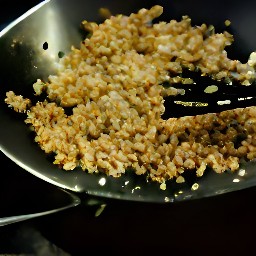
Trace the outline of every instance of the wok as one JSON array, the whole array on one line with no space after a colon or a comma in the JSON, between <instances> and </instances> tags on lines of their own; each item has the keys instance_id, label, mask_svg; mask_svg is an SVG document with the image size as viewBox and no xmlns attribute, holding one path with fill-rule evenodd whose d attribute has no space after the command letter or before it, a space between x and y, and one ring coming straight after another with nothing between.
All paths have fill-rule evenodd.
<instances>
[{"instance_id":1,"label":"wok","mask_svg":"<svg viewBox=\"0 0 256 256\"><path fill-rule=\"evenodd\" d=\"M78 168L70 172L61 170L48 159L45 154L34 141L27 125L23 122L24 116L16 113L5 104L4 100L6 91L11 90L18 94L31 98L32 92L32 85L38 78L47 79L48 75L54 73L54 67L53 63L58 57L58 53L69 51L71 45L79 46L81 38L80 24L82 20L101 22L102 18L98 12L99 8L104 7L109 9L112 14L129 14L143 7L149 8L156 4L162 5L165 11L159 19L168 21L172 19L180 20L183 15L190 16L194 24L208 23L214 25L216 29L222 31L226 29L224 23L227 19L231 21L230 31L234 36L235 40L228 50L229 57L244 61L248 60L249 54L256 49L256 17L254 13L256 6L256 1L244 1L218 0L214 1L202 0L188 1L190 0L155 1L151 0L145 1L132 0L128 1L108 0L76 0L72 1L64 0L46 0L28 11L0 32L0 148L2 152L19 166L38 178L64 189L78 193L109 198L149 202L173 202L212 196L246 188L256 185L256 165L254 161L241 165L240 171L232 174L228 172L221 174L217 174L212 171L207 171L201 179L189 174L185 183L178 184L173 181L168 181L166 190L161 190L158 183L148 182L142 177L129 172L119 178L109 177L103 174L89 174ZM197 190L190 189L195 182L199 185ZM197 109L190 108L190 114L197 114ZM43 49L46 42L49 49Z\"/></svg>"}]
</instances>

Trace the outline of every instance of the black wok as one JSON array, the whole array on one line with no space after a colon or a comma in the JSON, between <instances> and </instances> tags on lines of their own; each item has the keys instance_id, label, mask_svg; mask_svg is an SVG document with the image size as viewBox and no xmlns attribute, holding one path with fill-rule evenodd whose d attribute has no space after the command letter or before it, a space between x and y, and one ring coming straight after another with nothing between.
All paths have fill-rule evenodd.
<instances>
[{"instance_id":1,"label":"black wok","mask_svg":"<svg viewBox=\"0 0 256 256\"><path fill-rule=\"evenodd\" d=\"M158 183L146 182L145 177L141 177L129 172L119 178L108 177L103 174L91 175L79 169L69 172L59 169L47 158L45 154L33 141L27 125L23 121L24 116L16 113L4 103L5 91L12 90L19 94L30 97L32 93L32 84L39 78L46 79L54 70L53 61L57 59L59 52L69 52L71 44L78 46L81 39L79 27L82 20L101 21L98 11L100 7L109 8L113 14L129 14L143 7L148 8L156 4L162 5L165 9L161 19L166 20L175 19L180 20L183 15L189 15L194 24L208 23L214 25L217 31L223 31L225 27L224 23L227 19L231 21L230 32L234 35L235 41L228 51L230 57L246 61L250 53L256 49L256 16L254 12L256 5L255 1L244 1L218 0L214 1L200 0L145 1L91 0L75 1L61 0L43 1L37 6L12 23L0 32L0 150L18 165L37 177L57 186L74 192L116 199L152 202L172 202L211 196L246 188L256 185L256 166L254 161L241 165L241 171L233 174L229 173L217 174L212 171L207 171L203 177L197 178L192 175L188 176L185 183L178 184L173 181L168 182L166 191L161 190ZM195 190L191 189L193 183L199 183L199 188ZM190 114L197 114L197 109L190 108ZM46 41L48 45L48 51L43 50L43 46ZM14 41L21 42L12 47ZM179 114L186 114L185 110Z\"/></svg>"}]
</instances>

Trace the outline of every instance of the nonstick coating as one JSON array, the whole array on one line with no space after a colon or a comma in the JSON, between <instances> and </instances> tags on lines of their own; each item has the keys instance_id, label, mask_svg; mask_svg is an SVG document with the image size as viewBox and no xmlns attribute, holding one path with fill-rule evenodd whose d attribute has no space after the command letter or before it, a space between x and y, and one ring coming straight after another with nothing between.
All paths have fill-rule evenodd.
<instances>
[{"instance_id":1,"label":"nonstick coating","mask_svg":"<svg viewBox=\"0 0 256 256\"><path fill-rule=\"evenodd\" d=\"M256 42L256 16L254 12L256 8L256 1L241 1L221 0L213 1L201 0L141 1L135 0L123 1L115 0L111 1L87 0L79 1L55 0L43 2L32 11L30 15L27 14L0 33L0 141L0 148L4 154L30 173L48 182L70 190L91 195L128 200L155 202L172 202L211 196L249 187L256 185L256 167L254 162L248 163L241 166L246 171L246 175L239 177L239 172L232 174L227 172L218 175L211 171L206 172L202 178L196 178L192 173L188 174L186 183L178 184L172 181L167 183L167 190L160 190L159 184L146 182L145 177L141 177L129 172L120 178L107 177L103 174L95 175L88 174L79 169L69 172L61 170L50 161L39 147L33 141L33 137L23 120L25 116L15 113L4 104L5 92L11 90L18 94L31 98L32 92L32 84L38 78L46 79L54 70L53 61L57 59L60 51L65 52L69 51L71 44L78 46L81 39L79 27L82 20L101 21L98 11L100 7L109 8L113 14L129 14L143 7L148 8L156 4L164 6L164 12L160 19L168 21L172 19L180 20L183 15L190 16L193 24L211 24L215 26L216 30L221 32L226 29L234 35L235 41L227 50L229 57L247 61L250 53L255 50ZM200 187L194 191L190 188L196 181ZM231 21L231 27L225 28L224 23L227 19ZM42 48L47 41L48 47L47 51ZM101 180L105 178L105 185L101 185ZM196 114L196 110L192 110L191 114Z\"/></svg>"}]
</instances>

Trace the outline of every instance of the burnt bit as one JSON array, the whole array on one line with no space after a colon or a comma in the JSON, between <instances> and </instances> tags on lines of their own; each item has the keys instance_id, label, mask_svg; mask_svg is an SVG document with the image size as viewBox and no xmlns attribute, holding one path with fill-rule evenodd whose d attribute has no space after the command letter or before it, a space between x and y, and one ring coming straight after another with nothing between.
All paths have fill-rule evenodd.
<instances>
[{"instance_id":1,"label":"burnt bit","mask_svg":"<svg viewBox=\"0 0 256 256\"><path fill-rule=\"evenodd\" d=\"M59 51L58 53L58 57L61 58L62 58L66 55L65 54L63 51Z\"/></svg>"},{"instance_id":2,"label":"burnt bit","mask_svg":"<svg viewBox=\"0 0 256 256\"><path fill-rule=\"evenodd\" d=\"M48 42L44 42L43 45L43 49L46 50L48 49Z\"/></svg>"}]
</instances>

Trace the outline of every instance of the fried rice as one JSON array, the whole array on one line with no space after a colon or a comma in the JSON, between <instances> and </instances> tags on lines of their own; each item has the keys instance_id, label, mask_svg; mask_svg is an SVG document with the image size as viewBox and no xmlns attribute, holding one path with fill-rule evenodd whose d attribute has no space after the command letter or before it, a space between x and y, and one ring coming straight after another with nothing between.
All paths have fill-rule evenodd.
<instances>
[{"instance_id":1,"label":"fried rice","mask_svg":"<svg viewBox=\"0 0 256 256\"><path fill-rule=\"evenodd\" d=\"M82 22L84 28L91 35L82 41L79 48L72 47L70 52L60 59L60 66L57 74L50 75L47 81L37 80L33 85L36 96L46 91L47 99L32 106L31 101L11 91L7 92L5 102L16 111L26 113L25 123L33 128L35 135L35 140L46 154L54 153L54 164L67 171L71 171L78 167L89 173L102 172L110 176L119 177L131 168L137 175L144 175L149 180L163 184L168 180L174 179L179 183L184 182L184 172L193 170L200 178L208 166L219 174L227 170L238 171L241 159L251 160L256 157L256 107L241 108L202 115L163 119L165 96L184 94L184 90L175 88L176 83L193 83L193 79L184 79L181 75L183 70L198 71L217 80L223 79L228 82L236 78L242 85L250 85L255 79L254 67L256 62L255 52L251 54L247 63L229 59L225 47L232 44L233 36L227 32L216 33L206 24L192 26L190 17L184 15L180 21L173 20L154 23L153 20L162 14L163 8L157 5L149 9L143 9L129 15L112 15L100 24L86 21ZM72 114L66 114L65 108L72 108ZM167 88L162 85L167 82L171 85Z\"/></svg>"}]
</instances>

